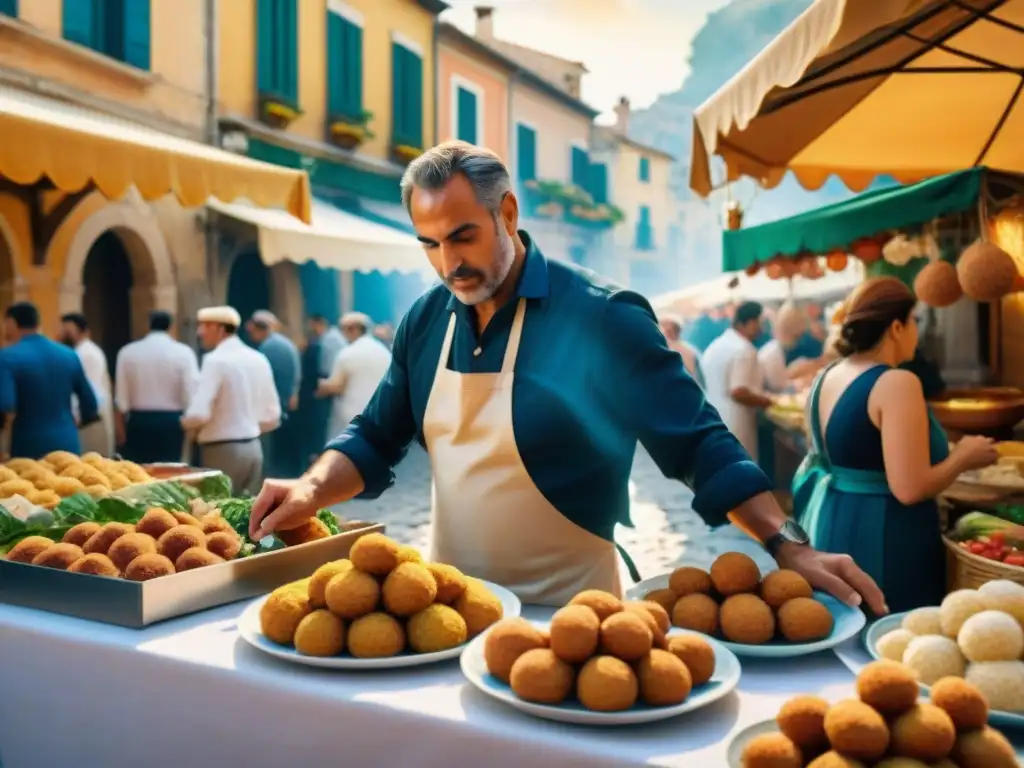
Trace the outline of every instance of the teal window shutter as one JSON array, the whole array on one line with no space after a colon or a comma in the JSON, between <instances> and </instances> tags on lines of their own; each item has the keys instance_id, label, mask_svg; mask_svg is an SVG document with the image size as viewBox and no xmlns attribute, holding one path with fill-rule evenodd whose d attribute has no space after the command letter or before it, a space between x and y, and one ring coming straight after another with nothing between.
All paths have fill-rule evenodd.
<instances>
[{"instance_id":1,"label":"teal window shutter","mask_svg":"<svg viewBox=\"0 0 1024 768\"><path fill-rule=\"evenodd\" d=\"M478 100L476 94L460 85L457 89L457 133L456 138L476 145L480 139L478 135Z\"/></svg>"},{"instance_id":2,"label":"teal window shutter","mask_svg":"<svg viewBox=\"0 0 1024 768\"><path fill-rule=\"evenodd\" d=\"M276 4L275 0L257 0L256 13L257 43L257 88L260 93L273 93L275 80L275 52Z\"/></svg>"},{"instance_id":3,"label":"teal window shutter","mask_svg":"<svg viewBox=\"0 0 1024 768\"><path fill-rule=\"evenodd\" d=\"M256 14L257 40L257 89L262 94L284 99L294 105L298 104L298 24L296 0L257 0Z\"/></svg>"},{"instance_id":4,"label":"teal window shutter","mask_svg":"<svg viewBox=\"0 0 1024 768\"><path fill-rule=\"evenodd\" d=\"M572 184L582 189L586 190L589 185L589 172L590 164L588 152L584 149L573 146L571 152L571 180Z\"/></svg>"},{"instance_id":5,"label":"teal window shutter","mask_svg":"<svg viewBox=\"0 0 1024 768\"><path fill-rule=\"evenodd\" d=\"M650 160L646 157L641 157L639 161L639 180L643 182L650 182Z\"/></svg>"},{"instance_id":6,"label":"teal window shutter","mask_svg":"<svg viewBox=\"0 0 1024 768\"><path fill-rule=\"evenodd\" d=\"M123 33L124 37L123 48L125 62L141 69L150 69L151 61L151 0L124 0Z\"/></svg>"},{"instance_id":7,"label":"teal window shutter","mask_svg":"<svg viewBox=\"0 0 1024 768\"><path fill-rule=\"evenodd\" d=\"M537 141L535 130L522 124L517 124L516 138L517 166L517 177L519 181L528 181L537 179L536 163Z\"/></svg>"},{"instance_id":8,"label":"teal window shutter","mask_svg":"<svg viewBox=\"0 0 1024 768\"><path fill-rule=\"evenodd\" d=\"M297 0L278 0L281 18L280 62L281 70L281 83L282 95L294 104L298 104L298 13Z\"/></svg>"},{"instance_id":9,"label":"teal window shutter","mask_svg":"<svg viewBox=\"0 0 1024 768\"><path fill-rule=\"evenodd\" d=\"M405 50L408 59L407 72L409 106L408 120L409 118L408 137L411 145L418 148L423 147L424 76L422 58L411 51Z\"/></svg>"},{"instance_id":10,"label":"teal window shutter","mask_svg":"<svg viewBox=\"0 0 1024 768\"><path fill-rule=\"evenodd\" d=\"M363 29L337 13L328 12L328 108L331 117L358 119L363 113L362 53L363 43Z\"/></svg>"},{"instance_id":11,"label":"teal window shutter","mask_svg":"<svg viewBox=\"0 0 1024 768\"><path fill-rule=\"evenodd\" d=\"M18 0L0 0L0 14L17 18L18 14Z\"/></svg>"},{"instance_id":12,"label":"teal window shutter","mask_svg":"<svg viewBox=\"0 0 1024 768\"><path fill-rule=\"evenodd\" d=\"M636 229L636 248L639 250L654 250L654 245L653 230L650 218L650 210L648 206L642 205L639 209L639 214Z\"/></svg>"},{"instance_id":13,"label":"teal window shutter","mask_svg":"<svg viewBox=\"0 0 1024 768\"><path fill-rule=\"evenodd\" d=\"M607 165L604 163L591 163L589 170L589 177L590 183L588 189L595 203L603 204L608 202L608 182Z\"/></svg>"},{"instance_id":14,"label":"teal window shutter","mask_svg":"<svg viewBox=\"0 0 1024 768\"><path fill-rule=\"evenodd\" d=\"M96 47L96 17L94 0L64 0L63 5L62 32L64 39L92 48Z\"/></svg>"},{"instance_id":15,"label":"teal window shutter","mask_svg":"<svg viewBox=\"0 0 1024 768\"><path fill-rule=\"evenodd\" d=\"M422 147L423 141L423 66L420 56L394 41L392 45L393 83L393 141L397 144Z\"/></svg>"},{"instance_id":16,"label":"teal window shutter","mask_svg":"<svg viewBox=\"0 0 1024 768\"><path fill-rule=\"evenodd\" d=\"M403 144L405 138L403 134L407 122L406 113L408 106L405 97L405 68L406 60L404 56L405 48L393 41L392 46L392 123L393 144Z\"/></svg>"}]
</instances>

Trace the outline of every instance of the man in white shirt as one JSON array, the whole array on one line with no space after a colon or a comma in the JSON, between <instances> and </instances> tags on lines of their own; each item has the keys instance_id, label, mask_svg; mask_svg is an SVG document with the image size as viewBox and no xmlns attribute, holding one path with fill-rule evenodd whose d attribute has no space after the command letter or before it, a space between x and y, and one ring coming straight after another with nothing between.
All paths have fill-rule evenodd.
<instances>
[{"instance_id":1,"label":"man in white shirt","mask_svg":"<svg viewBox=\"0 0 1024 768\"><path fill-rule=\"evenodd\" d=\"M339 435L357 415L364 410L390 366L392 356L390 350L371 334L372 322L365 314L352 312L343 316L340 322L342 333L349 344L337 356L330 377L320 383L317 393L321 397L334 396L330 432L331 436Z\"/></svg>"},{"instance_id":2,"label":"man in white shirt","mask_svg":"<svg viewBox=\"0 0 1024 768\"><path fill-rule=\"evenodd\" d=\"M68 313L61 317L62 328L61 341L75 350L81 362L87 378L95 393L100 416L100 420L80 428L79 434L82 453L95 452L105 456L111 456L114 446L114 434L112 408L112 390L107 358L102 349L92 340L87 319L80 313Z\"/></svg>"},{"instance_id":3,"label":"man in white shirt","mask_svg":"<svg viewBox=\"0 0 1024 768\"><path fill-rule=\"evenodd\" d=\"M764 309L756 302L745 302L736 309L732 326L721 334L704 352L701 362L705 381L705 392L709 402L716 408L725 424L756 462L758 456L757 410L771 406L772 400L761 391L763 380L753 341L761 334L761 317Z\"/></svg>"},{"instance_id":4,"label":"man in white shirt","mask_svg":"<svg viewBox=\"0 0 1024 768\"><path fill-rule=\"evenodd\" d=\"M765 390L775 393L782 393L793 389L787 361L787 353L793 349L807 329L807 318L804 312L792 302L787 301L780 308L774 324L774 338L763 346L758 352L758 361L762 369Z\"/></svg>"},{"instance_id":5,"label":"man in white shirt","mask_svg":"<svg viewBox=\"0 0 1024 768\"><path fill-rule=\"evenodd\" d=\"M264 355L248 346L236 336L242 318L233 307L222 306L201 309L197 315L199 341L207 352L202 362L198 387L181 422L186 431L195 432L205 466L221 470L231 479L235 494L254 493L260 489L263 458L260 436L277 428L281 420L282 412L270 364Z\"/></svg>"},{"instance_id":6,"label":"man in white shirt","mask_svg":"<svg viewBox=\"0 0 1024 768\"><path fill-rule=\"evenodd\" d=\"M153 311L149 319L150 332L143 338L125 346L118 354L115 375L117 444L123 457L138 463L177 462L182 460L184 435L180 420L198 386L199 372L195 350L171 337L172 317L168 312Z\"/></svg>"}]
</instances>

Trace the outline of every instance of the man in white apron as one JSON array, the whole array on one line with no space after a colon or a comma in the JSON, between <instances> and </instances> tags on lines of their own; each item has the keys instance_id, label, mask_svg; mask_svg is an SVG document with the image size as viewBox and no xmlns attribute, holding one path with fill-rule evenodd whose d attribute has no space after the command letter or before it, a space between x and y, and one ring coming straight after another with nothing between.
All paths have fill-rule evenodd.
<instances>
[{"instance_id":1,"label":"man in white apron","mask_svg":"<svg viewBox=\"0 0 1024 768\"><path fill-rule=\"evenodd\" d=\"M410 165L402 182L403 198L426 256L442 281L414 303L395 335L391 367L368 406L304 476L296 481L266 481L251 514L250 537L259 538L278 528L292 528L323 507L357 497L375 498L393 483L393 470L414 438L427 448L434 475L431 558L454 565L473 576L503 584L531 604L562 605L581 589L598 588L621 594L630 577L612 536L616 524L629 524L628 482L637 441L641 441L665 473L695 488L694 509L710 523L721 524L730 512L784 564L801 572L814 584L856 605L863 596L877 612L884 612L884 600L874 583L847 558L813 551L801 530L785 518L770 492L770 483L707 404L699 386L685 373L681 357L667 347L648 302L568 263L548 261L526 233L518 230L519 206L507 169L491 151L451 141L428 151Z\"/></svg>"}]
</instances>

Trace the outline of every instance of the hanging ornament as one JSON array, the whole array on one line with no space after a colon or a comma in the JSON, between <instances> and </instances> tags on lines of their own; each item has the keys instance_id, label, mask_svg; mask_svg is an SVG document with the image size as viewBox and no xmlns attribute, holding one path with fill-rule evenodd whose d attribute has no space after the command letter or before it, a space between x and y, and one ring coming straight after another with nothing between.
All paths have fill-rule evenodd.
<instances>
[{"instance_id":1,"label":"hanging ornament","mask_svg":"<svg viewBox=\"0 0 1024 768\"><path fill-rule=\"evenodd\" d=\"M745 268L744 273L749 277L753 277L759 272L760 268L760 264L756 262Z\"/></svg>"},{"instance_id":2,"label":"hanging ornament","mask_svg":"<svg viewBox=\"0 0 1024 768\"><path fill-rule=\"evenodd\" d=\"M957 262L956 271L964 293L979 302L992 302L1016 290L1019 274L1012 257L1003 249L992 243L977 241L964 251Z\"/></svg>"},{"instance_id":3,"label":"hanging ornament","mask_svg":"<svg viewBox=\"0 0 1024 768\"><path fill-rule=\"evenodd\" d=\"M833 271L840 272L846 269L848 265L848 255L842 249L837 249L830 252L826 256L826 266Z\"/></svg>"},{"instance_id":4,"label":"hanging ornament","mask_svg":"<svg viewBox=\"0 0 1024 768\"><path fill-rule=\"evenodd\" d=\"M919 272L914 281L914 292L920 300L931 307L940 308L947 307L953 304L962 297L963 291L958 278L956 268L948 262L940 260L931 262Z\"/></svg>"},{"instance_id":5,"label":"hanging ornament","mask_svg":"<svg viewBox=\"0 0 1024 768\"><path fill-rule=\"evenodd\" d=\"M855 242L852 247L852 253L865 264L870 264L882 259L882 248L878 241L869 238L865 238Z\"/></svg>"},{"instance_id":6,"label":"hanging ornament","mask_svg":"<svg viewBox=\"0 0 1024 768\"><path fill-rule=\"evenodd\" d=\"M918 240L909 238L902 234L897 234L886 243L882 250L883 257L886 262L898 267L906 266L912 259L923 256Z\"/></svg>"},{"instance_id":7,"label":"hanging ornament","mask_svg":"<svg viewBox=\"0 0 1024 768\"><path fill-rule=\"evenodd\" d=\"M768 278L772 280L777 280L785 277L783 265L779 259L773 259L766 264L765 268L765 272Z\"/></svg>"}]
</instances>

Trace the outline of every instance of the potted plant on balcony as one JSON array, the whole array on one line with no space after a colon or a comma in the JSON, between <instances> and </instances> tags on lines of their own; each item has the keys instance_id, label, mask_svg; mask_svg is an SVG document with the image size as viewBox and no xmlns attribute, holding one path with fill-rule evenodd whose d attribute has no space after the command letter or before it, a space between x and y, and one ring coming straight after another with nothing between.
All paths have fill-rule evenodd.
<instances>
[{"instance_id":1,"label":"potted plant on balcony","mask_svg":"<svg viewBox=\"0 0 1024 768\"><path fill-rule=\"evenodd\" d=\"M373 118L373 113L364 110L357 115L352 116L344 115L333 115L328 122L329 140L341 149L353 150L369 139L374 138L375 134L368 128L368 124Z\"/></svg>"},{"instance_id":2,"label":"potted plant on balcony","mask_svg":"<svg viewBox=\"0 0 1024 768\"><path fill-rule=\"evenodd\" d=\"M259 100L259 110L260 120L271 127L279 129L285 128L302 114L302 110L289 100L275 94L261 93Z\"/></svg>"},{"instance_id":3,"label":"potted plant on balcony","mask_svg":"<svg viewBox=\"0 0 1024 768\"><path fill-rule=\"evenodd\" d=\"M402 140L396 137L392 147L392 154L397 163L407 166L410 162L423 153L423 149L412 142Z\"/></svg>"}]
</instances>

